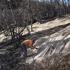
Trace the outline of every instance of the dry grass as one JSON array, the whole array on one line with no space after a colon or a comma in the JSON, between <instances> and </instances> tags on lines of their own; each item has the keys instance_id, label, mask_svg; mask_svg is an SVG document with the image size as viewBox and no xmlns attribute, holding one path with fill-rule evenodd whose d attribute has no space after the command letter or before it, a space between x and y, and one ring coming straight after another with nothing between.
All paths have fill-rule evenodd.
<instances>
[{"instance_id":1,"label":"dry grass","mask_svg":"<svg viewBox=\"0 0 70 70\"><path fill-rule=\"evenodd\" d=\"M62 57L58 60L56 60L51 66L48 61L47 63L46 61L45 66L39 65L34 65L36 66L32 65L28 65L19 67L18 70L70 70L70 54L67 55Z\"/></svg>"},{"instance_id":2,"label":"dry grass","mask_svg":"<svg viewBox=\"0 0 70 70\"><path fill-rule=\"evenodd\" d=\"M69 54L65 56L64 56L58 60L53 63L48 69L49 70L70 70L70 54Z\"/></svg>"}]
</instances>

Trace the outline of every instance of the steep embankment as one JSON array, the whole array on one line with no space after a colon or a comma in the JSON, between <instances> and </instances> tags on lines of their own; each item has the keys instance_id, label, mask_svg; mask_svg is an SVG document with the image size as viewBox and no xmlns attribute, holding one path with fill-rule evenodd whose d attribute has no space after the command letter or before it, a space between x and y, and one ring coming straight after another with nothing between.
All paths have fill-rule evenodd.
<instances>
[{"instance_id":1,"label":"steep embankment","mask_svg":"<svg viewBox=\"0 0 70 70\"><path fill-rule=\"evenodd\" d=\"M64 17L66 18L60 18L60 19L58 18L52 21L47 22L43 24L41 24L35 23L33 26L34 31L32 32L30 36L26 37L28 39L32 39L36 40L35 45L40 48L36 51L38 52L35 51L37 50L34 50L30 53L34 52L32 53L37 53L34 55L32 56L27 58L25 63L23 59L23 58L20 57L21 53L22 55L21 49L17 49L7 50L2 49L2 52L0 48L0 69L3 70L7 69L8 70L10 69L15 70L13 69L18 70L16 69L20 70L22 69L18 69L22 67L21 66L25 68L26 66L23 64L26 63L24 64L29 63L35 65L35 63L36 63L40 64L41 64L41 66L42 68L42 66L46 66L46 70L50 65L51 64L52 64L59 59L63 56L67 55L69 52L70 54L69 50L70 52L70 46L69 48L70 44L70 25L69 27L70 23L70 17L68 16ZM36 66L38 66L38 68L39 68L41 67L39 66L36 64L36 65L35 67L34 66L32 70L35 68L36 68ZM3 40L5 39L2 36L1 35L0 39ZM55 65L51 66L52 67L48 69L50 69L54 67L54 66ZM48 63L48 65L46 64L44 63ZM31 70L30 68L29 70Z\"/></svg>"},{"instance_id":2,"label":"steep embankment","mask_svg":"<svg viewBox=\"0 0 70 70\"><path fill-rule=\"evenodd\" d=\"M28 38L30 38L31 40L31 38L36 40L35 45L39 47L38 51L37 49L37 54L35 56L28 58L26 62L30 62L29 63L33 62L37 62L37 63L42 61L43 60L49 59L51 62L52 63L56 60L62 56L63 56L69 53L70 49L69 45L70 46L69 42L70 44L70 25L69 27L70 23L69 17L66 18L56 19L53 21L48 22L44 24L40 24L34 25L35 31L34 29L35 32L31 34Z\"/></svg>"}]
</instances>

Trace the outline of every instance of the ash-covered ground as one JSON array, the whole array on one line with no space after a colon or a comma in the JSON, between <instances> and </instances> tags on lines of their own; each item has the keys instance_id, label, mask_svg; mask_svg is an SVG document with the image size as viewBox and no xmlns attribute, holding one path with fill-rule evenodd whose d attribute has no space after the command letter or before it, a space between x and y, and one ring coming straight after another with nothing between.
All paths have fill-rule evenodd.
<instances>
[{"instance_id":1,"label":"ash-covered ground","mask_svg":"<svg viewBox=\"0 0 70 70\"><path fill-rule=\"evenodd\" d=\"M36 50L35 52L36 54L30 57L29 57L25 60L21 57L20 57L22 54L23 53L21 47L17 48L19 49L11 48L14 46L10 47L12 46L6 46L1 49L0 50L0 70L26 70L24 69L30 70L32 69L33 70L37 69L40 70L38 69L43 70L51 70L52 67L54 69L52 70L60 69L58 70L62 70L62 68L59 69L58 66L60 67L61 63L63 64L64 60L64 56L65 56L70 53L70 16L65 16L65 18L58 18L56 19L42 24L36 23L33 25L34 32L31 32L31 35L30 35L25 38L30 39L34 39L35 41L35 45L39 47L36 53ZM4 38L3 39L4 35L3 34L3 37L1 36L0 40L1 39L3 42ZM56 68L54 67L56 64ZM32 67L29 67L27 66L31 66ZM67 58L66 56L65 59ZM62 62L60 63L61 60ZM67 56L69 57L69 55ZM70 59L67 59L69 60L70 60ZM26 68L28 67L28 69ZM64 69L66 70L66 68ZM8 49L9 48L11 49ZM65 65L66 67L66 64Z\"/></svg>"}]
</instances>

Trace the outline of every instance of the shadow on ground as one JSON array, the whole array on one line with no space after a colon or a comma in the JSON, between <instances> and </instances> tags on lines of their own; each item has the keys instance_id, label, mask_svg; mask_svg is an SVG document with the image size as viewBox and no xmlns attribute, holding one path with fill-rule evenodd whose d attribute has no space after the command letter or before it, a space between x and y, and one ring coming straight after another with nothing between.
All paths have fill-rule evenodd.
<instances>
[{"instance_id":1,"label":"shadow on ground","mask_svg":"<svg viewBox=\"0 0 70 70\"><path fill-rule=\"evenodd\" d=\"M52 34L57 32L61 30L70 25L70 23L67 24L58 26L45 30L37 32L28 36L27 38L34 39L35 40L41 38L39 37L50 36Z\"/></svg>"}]
</instances>

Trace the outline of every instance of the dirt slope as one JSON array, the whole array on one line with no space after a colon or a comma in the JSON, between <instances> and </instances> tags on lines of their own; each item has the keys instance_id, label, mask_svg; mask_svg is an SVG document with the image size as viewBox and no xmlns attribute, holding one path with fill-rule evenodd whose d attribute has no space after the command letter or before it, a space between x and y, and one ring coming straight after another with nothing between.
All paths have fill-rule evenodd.
<instances>
[{"instance_id":1,"label":"dirt slope","mask_svg":"<svg viewBox=\"0 0 70 70\"><path fill-rule=\"evenodd\" d=\"M56 70L56 69L60 64L60 62L59 64L60 60L62 60L61 64L63 61L61 57L62 57L70 53L70 17L68 16L64 17L66 18L60 18L60 19L58 18L52 21L46 22L48 23L40 24L37 23L33 25L34 31L35 32L32 32L30 36L26 37L28 39L32 39L36 40L35 45L39 47L39 50L38 48L37 53L33 56L26 59L26 63L23 59L24 58L19 58L21 54L22 56L22 52L21 48L17 49L13 49L9 50L5 49L6 52L0 50L0 69L3 70L11 70L9 69L15 70L13 69L18 70L16 69L20 70L24 70L26 67L27 66L31 66L30 68L28 67L28 70L32 70L30 69L34 70L34 69L38 70L36 69L40 70L38 69L42 70L40 69L44 70L46 69L51 70L52 67L53 69L54 70ZM5 39L3 38L2 35L0 39L3 40ZM58 63L55 68L55 69L54 68L54 67L56 63ZM27 65L23 65L27 63L30 63L30 65L29 64ZM35 66L32 68L31 63L33 65ZM37 51L32 51L35 52ZM57 61L58 59L59 61Z\"/></svg>"}]
</instances>

